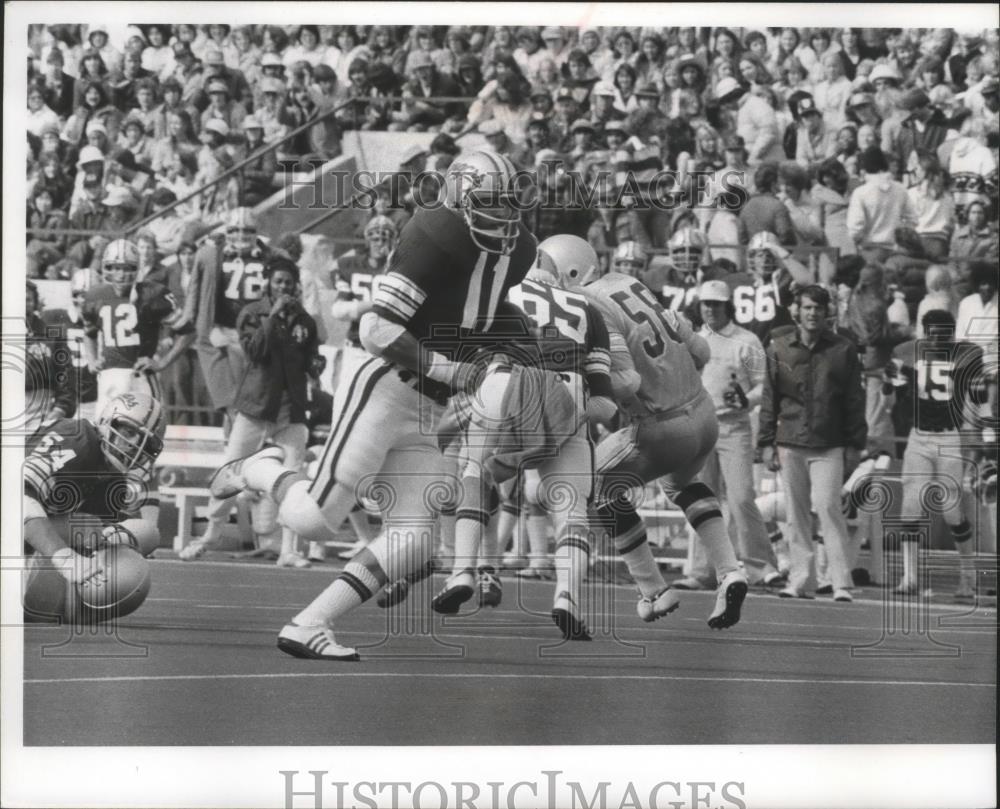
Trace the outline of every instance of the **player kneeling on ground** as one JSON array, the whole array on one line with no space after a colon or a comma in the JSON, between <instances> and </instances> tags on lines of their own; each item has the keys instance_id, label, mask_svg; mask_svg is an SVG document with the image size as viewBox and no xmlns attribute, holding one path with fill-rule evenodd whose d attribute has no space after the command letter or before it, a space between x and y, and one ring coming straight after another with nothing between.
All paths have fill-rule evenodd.
<instances>
[{"instance_id":1,"label":"player kneeling on ground","mask_svg":"<svg viewBox=\"0 0 1000 809\"><path fill-rule=\"evenodd\" d=\"M166 422L159 402L142 394L124 394L111 399L96 423L61 418L30 438L24 469L24 539L33 554L26 576L24 602L27 620L104 621L130 614L142 604L150 588L149 566L145 559L159 544L158 528L145 520L135 519L154 463L162 449Z\"/></svg>"}]
</instances>

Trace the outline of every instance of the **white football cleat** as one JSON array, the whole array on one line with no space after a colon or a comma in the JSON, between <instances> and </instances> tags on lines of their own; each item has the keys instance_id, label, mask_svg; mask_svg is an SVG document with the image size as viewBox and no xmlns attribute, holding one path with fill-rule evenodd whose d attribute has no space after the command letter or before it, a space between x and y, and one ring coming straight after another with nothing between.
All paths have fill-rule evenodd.
<instances>
[{"instance_id":1,"label":"white football cleat","mask_svg":"<svg viewBox=\"0 0 1000 809\"><path fill-rule=\"evenodd\" d=\"M247 488L244 470L251 464L261 461L268 461L272 460L280 464L284 461L284 451L279 447L272 446L263 448L252 454L243 458L232 461L219 468L213 476L209 485L211 495L218 499L229 499Z\"/></svg>"},{"instance_id":2,"label":"white football cleat","mask_svg":"<svg viewBox=\"0 0 1000 809\"><path fill-rule=\"evenodd\" d=\"M853 596L847 589L839 588L834 591L833 596L833 600L837 602L847 602L845 603L853 602Z\"/></svg>"},{"instance_id":3,"label":"white football cleat","mask_svg":"<svg viewBox=\"0 0 1000 809\"><path fill-rule=\"evenodd\" d=\"M277 641L277 647L285 653L297 658L338 661L358 661L360 657L356 649L342 646L336 642L333 631L324 626L310 626L302 627L292 624L286 624L280 632Z\"/></svg>"},{"instance_id":4,"label":"white football cleat","mask_svg":"<svg viewBox=\"0 0 1000 809\"><path fill-rule=\"evenodd\" d=\"M645 622L652 622L676 610L680 605L680 598L677 592L669 586L652 596L640 596L637 606L638 617Z\"/></svg>"},{"instance_id":5,"label":"white football cleat","mask_svg":"<svg viewBox=\"0 0 1000 809\"><path fill-rule=\"evenodd\" d=\"M715 606L708 620L709 627L715 629L723 629L733 626L739 622L741 615L741 608L749 587L746 575L742 570L736 570L727 574L722 580L717 591Z\"/></svg>"}]
</instances>

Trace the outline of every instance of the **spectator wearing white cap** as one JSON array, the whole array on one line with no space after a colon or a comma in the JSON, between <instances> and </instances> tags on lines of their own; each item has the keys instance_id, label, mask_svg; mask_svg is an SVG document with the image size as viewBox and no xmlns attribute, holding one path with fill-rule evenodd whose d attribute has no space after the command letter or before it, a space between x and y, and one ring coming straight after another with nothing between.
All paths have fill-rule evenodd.
<instances>
[{"instance_id":1,"label":"spectator wearing white cap","mask_svg":"<svg viewBox=\"0 0 1000 809\"><path fill-rule=\"evenodd\" d=\"M736 113L737 132L744 140L748 153L747 161L750 166L756 166L762 163L781 161L784 157L775 110L761 97L750 93L733 77L724 77L717 82L715 96L722 110Z\"/></svg>"},{"instance_id":2,"label":"spectator wearing white cap","mask_svg":"<svg viewBox=\"0 0 1000 809\"><path fill-rule=\"evenodd\" d=\"M95 23L88 26L87 31L87 45L99 53L105 65L111 73L117 73L121 71L123 58L122 53L111 45L108 26L103 23Z\"/></svg>"},{"instance_id":3,"label":"spectator wearing white cap","mask_svg":"<svg viewBox=\"0 0 1000 809\"><path fill-rule=\"evenodd\" d=\"M757 335L733 323L734 308L731 290L724 280L712 280L702 283L698 293L700 313L704 324L699 332L711 347L711 357L702 371L702 382L714 402L719 425L719 438L700 476L714 492L724 492L729 511L730 535L737 537L736 550L751 582L772 585L784 581L772 562L772 553L764 520L755 502L753 470L754 451L750 414L760 403L766 368L765 351ZM695 534L689 556L691 566L687 577L671 584L677 589L714 589L716 583L712 566L700 541Z\"/></svg>"}]
</instances>

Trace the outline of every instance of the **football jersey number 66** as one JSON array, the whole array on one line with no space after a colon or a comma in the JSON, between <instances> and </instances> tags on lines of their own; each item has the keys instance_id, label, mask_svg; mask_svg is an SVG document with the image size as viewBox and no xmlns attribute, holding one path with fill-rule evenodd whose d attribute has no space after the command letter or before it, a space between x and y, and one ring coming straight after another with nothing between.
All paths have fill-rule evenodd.
<instances>
[{"instance_id":1,"label":"football jersey number 66","mask_svg":"<svg viewBox=\"0 0 1000 809\"><path fill-rule=\"evenodd\" d=\"M734 289L733 298L736 322L741 324L755 321L760 322L766 322L772 320L776 313L776 306L773 289L769 286L754 287L750 286L741 286Z\"/></svg>"}]
</instances>

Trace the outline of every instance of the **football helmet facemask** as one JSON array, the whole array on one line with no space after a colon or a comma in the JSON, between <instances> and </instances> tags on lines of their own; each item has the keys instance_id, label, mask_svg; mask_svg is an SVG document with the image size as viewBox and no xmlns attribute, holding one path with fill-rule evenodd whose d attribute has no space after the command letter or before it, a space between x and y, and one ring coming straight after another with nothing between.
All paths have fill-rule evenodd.
<instances>
[{"instance_id":1,"label":"football helmet facemask","mask_svg":"<svg viewBox=\"0 0 1000 809\"><path fill-rule=\"evenodd\" d=\"M370 255L379 258L383 258L389 255L395 246L397 235L396 227L390 218L382 215L377 215L368 222L364 229L364 238Z\"/></svg>"},{"instance_id":2,"label":"football helmet facemask","mask_svg":"<svg viewBox=\"0 0 1000 809\"><path fill-rule=\"evenodd\" d=\"M767 231L762 231L752 236L747 247L747 264L750 272L767 281L779 267L779 262L773 251L781 248L780 242L774 233Z\"/></svg>"},{"instance_id":3,"label":"football helmet facemask","mask_svg":"<svg viewBox=\"0 0 1000 809\"><path fill-rule=\"evenodd\" d=\"M635 277L645 269L647 264L647 256L641 245L633 241L627 241L621 243L615 250L612 260L612 271Z\"/></svg>"},{"instance_id":4,"label":"football helmet facemask","mask_svg":"<svg viewBox=\"0 0 1000 809\"><path fill-rule=\"evenodd\" d=\"M104 282L110 284L118 295L125 295L131 290L137 277L139 257L138 249L135 243L124 239L119 239L109 243L105 249L101 263L101 277Z\"/></svg>"},{"instance_id":5,"label":"football helmet facemask","mask_svg":"<svg viewBox=\"0 0 1000 809\"><path fill-rule=\"evenodd\" d=\"M96 425L101 438L101 449L109 464L121 473L148 475L162 450L166 424L163 408L158 401L142 393L124 393L110 400L101 413Z\"/></svg>"},{"instance_id":6,"label":"football helmet facemask","mask_svg":"<svg viewBox=\"0 0 1000 809\"><path fill-rule=\"evenodd\" d=\"M707 246L704 236L696 228L687 227L681 229L671 237L668 246L671 263L679 272L690 275L697 272L701 265L706 251Z\"/></svg>"},{"instance_id":7,"label":"football helmet facemask","mask_svg":"<svg viewBox=\"0 0 1000 809\"><path fill-rule=\"evenodd\" d=\"M468 228L474 244L482 250L493 254L508 255L513 251L519 234L521 215L518 190L515 186L517 170L507 157L485 149L458 156L448 169L441 193L443 202L462 216Z\"/></svg>"},{"instance_id":8,"label":"football helmet facemask","mask_svg":"<svg viewBox=\"0 0 1000 809\"><path fill-rule=\"evenodd\" d=\"M240 207L232 210L226 220L225 232L226 244L230 249L241 252L249 251L254 247L258 231L256 216L250 208Z\"/></svg>"}]
</instances>

